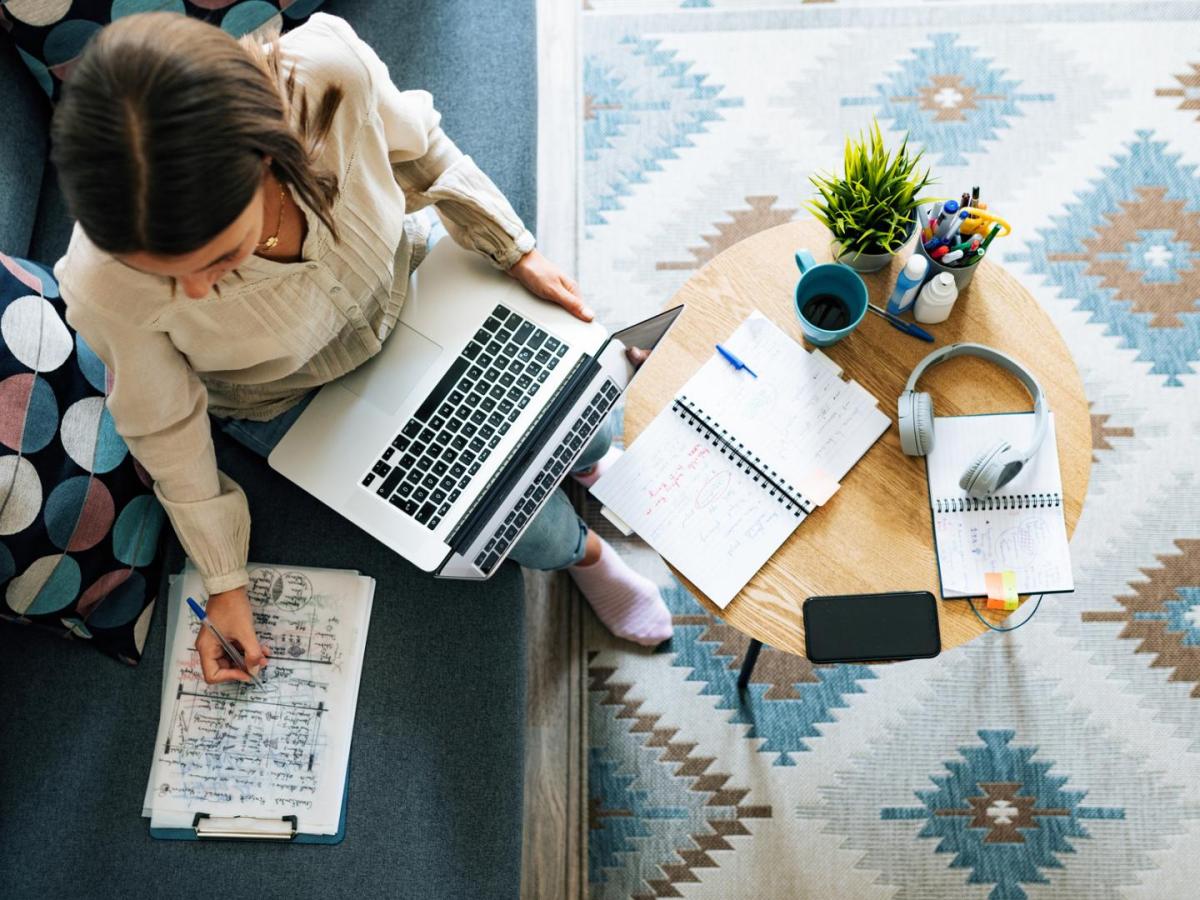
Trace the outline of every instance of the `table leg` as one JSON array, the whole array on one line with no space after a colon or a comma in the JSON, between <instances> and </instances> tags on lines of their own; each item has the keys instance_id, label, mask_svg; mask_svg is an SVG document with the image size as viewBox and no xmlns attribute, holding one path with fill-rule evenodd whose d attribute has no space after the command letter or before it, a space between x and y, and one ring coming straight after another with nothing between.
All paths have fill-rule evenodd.
<instances>
[{"instance_id":1,"label":"table leg","mask_svg":"<svg viewBox=\"0 0 1200 900\"><path fill-rule=\"evenodd\" d=\"M746 689L755 666L760 652L763 646L762 642L755 639L751 639L738 678L737 684L739 692L743 691Z\"/></svg>"}]
</instances>

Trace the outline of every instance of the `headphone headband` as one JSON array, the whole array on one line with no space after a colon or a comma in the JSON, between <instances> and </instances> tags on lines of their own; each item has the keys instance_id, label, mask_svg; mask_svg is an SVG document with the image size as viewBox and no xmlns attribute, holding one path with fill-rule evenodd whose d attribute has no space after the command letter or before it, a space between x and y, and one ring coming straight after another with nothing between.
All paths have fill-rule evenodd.
<instances>
[{"instance_id":1,"label":"headphone headband","mask_svg":"<svg viewBox=\"0 0 1200 900\"><path fill-rule=\"evenodd\" d=\"M1035 417L1035 427L1032 440L1028 448L1020 452L1021 463L1027 462L1035 454L1043 439L1048 425L1047 403L1044 392L1036 378L1015 359L1000 351L982 344L961 342L948 345L932 352L919 362L906 383L905 392L912 392L927 369L958 356L975 356L992 362L1010 373L1025 386L1033 401Z\"/></svg>"}]
</instances>

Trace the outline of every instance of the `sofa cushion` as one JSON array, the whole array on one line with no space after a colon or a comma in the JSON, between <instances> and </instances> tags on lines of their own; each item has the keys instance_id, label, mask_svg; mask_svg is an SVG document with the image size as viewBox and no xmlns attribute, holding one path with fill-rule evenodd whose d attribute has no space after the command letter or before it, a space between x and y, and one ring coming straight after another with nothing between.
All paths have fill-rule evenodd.
<instances>
[{"instance_id":1,"label":"sofa cushion","mask_svg":"<svg viewBox=\"0 0 1200 900\"><path fill-rule=\"evenodd\" d=\"M0 132L0 248L14 255L47 258L29 252L39 202L39 192L44 172L47 167L49 108L34 80L4 36L0 34L0 109L5 117Z\"/></svg>"},{"instance_id":2,"label":"sofa cushion","mask_svg":"<svg viewBox=\"0 0 1200 900\"><path fill-rule=\"evenodd\" d=\"M158 583L157 552L164 516L146 474L129 454L104 404L109 380L105 365L65 321L65 308L53 278L43 267L0 254L0 502L0 619L46 627L66 637L76 636L130 665L140 659Z\"/></svg>"},{"instance_id":3,"label":"sofa cushion","mask_svg":"<svg viewBox=\"0 0 1200 900\"><path fill-rule=\"evenodd\" d=\"M504 193L528 229L536 235L537 61L537 34L535 4L529 0L385 0L328 0L326 11L345 18L387 65L393 81L403 90L418 88L431 92L446 134L486 172Z\"/></svg>"},{"instance_id":4,"label":"sofa cushion","mask_svg":"<svg viewBox=\"0 0 1200 900\"><path fill-rule=\"evenodd\" d=\"M42 89L52 100L59 97L63 80L86 43L102 26L125 15L150 11L174 11L211 22L236 36L260 29L277 30L298 24L322 4L323 0L3 0L12 36L22 60L34 75Z\"/></svg>"}]
</instances>

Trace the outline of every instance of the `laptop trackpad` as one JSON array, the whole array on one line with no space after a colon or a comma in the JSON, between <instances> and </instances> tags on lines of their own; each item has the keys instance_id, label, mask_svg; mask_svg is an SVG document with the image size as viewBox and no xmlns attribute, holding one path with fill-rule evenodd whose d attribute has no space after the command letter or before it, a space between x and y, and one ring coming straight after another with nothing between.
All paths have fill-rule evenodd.
<instances>
[{"instance_id":1,"label":"laptop trackpad","mask_svg":"<svg viewBox=\"0 0 1200 900\"><path fill-rule=\"evenodd\" d=\"M381 351L375 358L342 378L339 384L389 415L395 414L415 387L429 371L442 352L442 347L425 336L400 321L387 338Z\"/></svg>"}]
</instances>

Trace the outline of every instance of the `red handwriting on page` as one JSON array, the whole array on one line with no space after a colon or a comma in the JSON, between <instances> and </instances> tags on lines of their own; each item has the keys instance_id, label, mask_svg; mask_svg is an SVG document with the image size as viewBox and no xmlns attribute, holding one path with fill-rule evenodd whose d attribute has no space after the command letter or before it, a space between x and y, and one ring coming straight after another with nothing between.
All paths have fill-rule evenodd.
<instances>
[{"instance_id":1,"label":"red handwriting on page","mask_svg":"<svg viewBox=\"0 0 1200 900\"><path fill-rule=\"evenodd\" d=\"M704 442L697 441L690 447L682 460L674 465L669 472L656 483L647 487L646 491L649 501L643 514L648 518L658 509L668 504L673 496L684 484L689 474L693 473L702 467L706 458L712 451Z\"/></svg>"}]
</instances>

